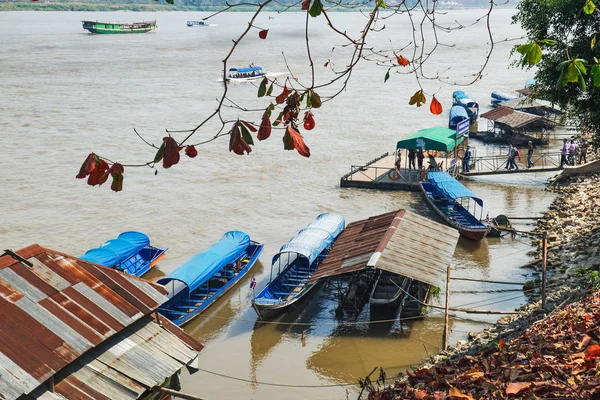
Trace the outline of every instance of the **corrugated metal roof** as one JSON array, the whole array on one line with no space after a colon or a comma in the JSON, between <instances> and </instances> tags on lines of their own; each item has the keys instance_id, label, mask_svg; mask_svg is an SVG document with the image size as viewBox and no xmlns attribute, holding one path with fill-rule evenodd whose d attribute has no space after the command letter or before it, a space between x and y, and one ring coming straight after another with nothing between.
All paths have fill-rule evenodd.
<instances>
[{"instance_id":1,"label":"corrugated metal roof","mask_svg":"<svg viewBox=\"0 0 600 400\"><path fill-rule=\"evenodd\" d=\"M528 97L521 97L501 102L501 106L504 107L510 108L515 110L519 110L531 108L542 108L547 106L535 100Z\"/></svg>"},{"instance_id":2,"label":"corrugated metal roof","mask_svg":"<svg viewBox=\"0 0 600 400\"><path fill-rule=\"evenodd\" d=\"M321 278L334 276L356 271L369 267L385 270L439 287L443 286L446 278L446 268L450 263L460 234L454 229L407 211L399 210L352 223L347 226L335 243L329 255L313 275L311 281Z\"/></svg>"},{"instance_id":3,"label":"corrugated metal roof","mask_svg":"<svg viewBox=\"0 0 600 400\"><path fill-rule=\"evenodd\" d=\"M541 116L531 114L519 111L517 111L507 107L500 106L485 113L480 115L481 117L500 123L504 124L512 128L519 128L542 118Z\"/></svg>"},{"instance_id":4,"label":"corrugated metal roof","mask_svg":"<svg viewBox=\"0 0 600 400\"><path fill-rule=\"evenodd\" d=\"M28 261L31 267L7 254L0 256L0 308L2 315L0 321L0 399L13 399L30 392L89 350L99 345L150 313L167 301L166 292L162 286L52 250L36 245L15 252ZM189 337L190 344L195 341Z\"/></svg>"}]
</instances>

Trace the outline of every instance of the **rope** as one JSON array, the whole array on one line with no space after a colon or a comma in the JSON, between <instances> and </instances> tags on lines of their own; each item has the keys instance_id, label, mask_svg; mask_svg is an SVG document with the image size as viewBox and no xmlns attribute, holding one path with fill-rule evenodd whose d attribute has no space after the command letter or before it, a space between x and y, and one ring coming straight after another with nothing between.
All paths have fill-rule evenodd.
<instances>
[{"instance_id":1,"label":"rope","mask_svg":"<svg viewBox=\"0 0 600 400\"><path fill-rule=\"evenodd\" d=\"M278 383L257 381L258 380L252 380L236 377L207 370L200 368L196 368L200 371L225 378L248 383L255 384L270 386L282 387L299 388L321 388L336 387L355 386L359 385L356 383L339 384L317 385L298 385Z\"/></svg>"}]
</instances>

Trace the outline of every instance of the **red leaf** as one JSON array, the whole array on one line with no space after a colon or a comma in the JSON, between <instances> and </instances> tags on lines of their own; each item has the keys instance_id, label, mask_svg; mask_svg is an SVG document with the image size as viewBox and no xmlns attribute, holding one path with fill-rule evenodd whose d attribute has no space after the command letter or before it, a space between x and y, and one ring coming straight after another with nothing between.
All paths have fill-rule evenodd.
<instances>
[{"instance_id":1,"label":"red leaf","mask_svg":"<svg viewBox=\"0 0 600 400\"><path fill-rule=\"evenodd\" d=\"M396 57L398 64L404 67L409 65L410 63L410 61L401 55L398 55L394 53Z\"/></svg>"},{"instance_id":2,"label":"red leaf","mask_svg":"<svg viewBox=\"0 0 600 400\"><path fill-rule=\"evenodd\" d=\"M326 63L325 61L324 67L327 67L329 65L329 61L327 61Z\"/></svg>"},{"instance_id":3,"label":"red leaf","mask_svg":"<svg viewBox=\"0 0 600 400\"><path fill-rule=\"evenodd\" d=\"M270 137L271 131L271 124L269 116L267 112L265 112L259 129L258 131L257 138L261 141L266 139Z\"/></svg>"},{"instance_id":4,"label":"red leaf","mask_svg":"<svg viewBox=\"0 0 600 400\"><path fill-rule=\"evenodd\" d=\"M599 356L600 356L600 344L594 344L587 347L584 353L585 353L585 359L588 360L593 359Z\"/></svg>"},{"instance_id":5,"label":"red leaf","mask_svg":"<svg viewBox=\"0 0 600 400\"><path fill-rule=\"evenodd\" d=\"M283 103L291 92L293 90L286 88L288 87L284 85L284 87L282 93L277 96L275 100L276 100L276 104L280 104Z\"/></svg>"},{"instance_id":6,"label":"red leaf","mask_svg":"<svg viewBox=\"0 0 600 400\"><path fill-rule=\"evenodd\" d=\"M188 157L193 158L197 156L198 154L198 152L194 145L190 145L185 147L185 153Z\"/></svg>"},{"instance_id":7,"label":"red leaf","mask_svg":"<svg viewBox=\"0 0 600 400\"><path fill-rule=\"evenodd\" d=\"M163 138L163 140L165 143L165 148L163 160L163 167L166 169L178 163L180 159L179 149L180 149L176 141L172 137L168 136Z\"/></svg>"},{"instance_id":8,"label":"red leaf","mask_svg":"<svg viewBox=\"0 0 600 400\"><path fill-rule=\"evenodd\" d=\"M259 37L262 39L266 39L268 33L268 29L264 30L261 30L259 33Z\"/></svg>"},{"instance_id":9,"label":"red leaf","mask_svg":"<svg viewBox=\"0 0 600 400\"><path fill-rule=\"evenodd\" d=\"M123 178L124 168L121 164L117 163L114 163L107 172L111 174L111 175L113 179L111 186L111 190L115 191L116 192L121 191L123 187Z\"/></svg>"},{"instance_id":10,"label":"red leaf","mask_svg":"<svg viewBox=\"0 0 600 400\"><path fill-rule=\"evenodd\" d=\"M88 175L93 171L96 166L95 160L96 156L94 153L90 153L87 157L82 165L81 165L79 173L76 176L76 178L81 179L85 178Z\"/></svg>"},{"instance_id":11,"label":"red leaf","mask_svg":"<svg viewBox=\"0 0 600 400\"><path fill-rule=\"evenodd\" d=\"M241 132L238 121L234 126L231 133L230 132L230 137L229 150L234 152L234 153L242 156L245 152L249 154L252 150L250 146L243 140Z\"/></svg>"},{"instance_id":12,"label":"red leaf","mask_svg":"<svg viewBox=\"0 0 600 400\"><path fill-rule=\"evenodd\" d=\"M303 121L304 125L304 129L308 130L312 130L315 126L315 122L313 117L313 113L311 112L306 112L304 116L304 120Z\"/></svg>"},{"instance_id":13,"label":"red leaf","mask_svg":"<svg viewBox=\"0 0 600 400\"><path fill-rule=\"evenodd\" d=\"M504 344L505 342L503 338L500 338L498 342L498 346L500 351L501 351L505 350L506 346Z\"/></svg>"},{"instance_id":14,"label":"red leaf","mask_svg":"<svg viewBox=\"0 0 600 400\"><path fill-rule=\"evenodd\" d=\"M448 393L448 396L451 397L458 399L465 400L475 400L470 395L464 394L457 388L455 387L451 387Z\"/></svg>"},{"instance_id":15,"label":"red leaf","mask_svg":"<svg viewBox=\"0 0 600 400\"><path fill-rule=\"evenodd\" d=\"M98 159L98 162L95 162L95 167L90 174L88 179L87 184L93 186L98 185L102 185L108 179L108 175L104 176L106 171L110 168L104 160Z\"/></svg>"},{"instance_id":16,"label":"red leaf","mask_svg":"<svg viewBox=\"0 0 600 400\"><path fill-rule=\"evenodd\" d=\"M257 132L257 130L254 126L254 125L246 121L242 120L239 122L241 122L252 132Z\"/></svg>"},{"instance_id":17,"label":"red leaf","mask_svg":"<svg viewBox=\"0 0 600 400\"><path fill-rule=\"evenodd\" d=\"M517 394L521 391L529 387L533 383L529 382L512 382L510 383L509 383L506 389L506 394Z\"/></svg>"},{"instance_id":18,"label":"red leaf","mask_svg":"<svg viewBox=\"0 0 600 400\"><path fill-rule=\"evenodd\" d=\"M443 110L443 108L441 104L436 98L437 97L433 96L430 106L430 111L432 114L437 115L441 114Z\"/></svg>"},{"instance_id":19,"label":"red leaf","mask_svg":"<svg viewBox=\"0 0 600 400\"><path fill-rule=\"evenodd\" d=\"M294 148L298 151L299 154L305 157L310 157L310 150L304 142L303 137L299 132L290 125L288 125L286 130L292 140Z\"/></svg>"},{"instance_id":20,"label":"red leaf","mask_svg":"<svg viewBox=\"0 0 600 400\"><path fill-rule=\"evenodd\" d=\"M311 0L304 0L302 3L301 10L308 10L311 2Z\"/></svg>"}]
</instances>

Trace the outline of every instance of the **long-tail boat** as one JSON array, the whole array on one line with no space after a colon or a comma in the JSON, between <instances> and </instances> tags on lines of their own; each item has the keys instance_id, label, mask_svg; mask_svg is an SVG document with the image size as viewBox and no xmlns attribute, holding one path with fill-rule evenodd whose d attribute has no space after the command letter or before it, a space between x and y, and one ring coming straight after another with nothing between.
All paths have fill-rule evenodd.
<instances>
[{"instance_id":1,"label":"long-tail boat","mask_svg":"<svg viewBox=\"0 0 600 400\"><path fill-rule=\"evenodd\" d=\"M86 20L82 21L83 29L87 30L92 33L99 34L113 34L136 33L145 33L157 29L156 20L152 21L146 21L130 23L116 23L108 22L90 21Z\"/></svg>"},{"instance_id":2,"label":"long-tail boat","mask_svg":"<svg viewBox=\"0 0 600 400\"><path fill-rule=\"evenodd\" d=\"M256 262L263 249L263 244L250 240L249 234L239 231L228 231L221 239L205 251L198 254L182 265L169 275L158 280L157 283L163 285L167 291L169 300L158 309L160 313L177 325L182 325L188 322L200 314L244 277Z\"/></svg>"},{"instance_id":3,"label":"long-tail boat","mask_svg":"<svg viewBox=\"0 0 600 400\"><path fill-rule=\"evenodd\" d=\"M88 261L128 273L139 277L143 275L159 261L163 258L167 248L165 247L157 247L150 245L150 240L148 236L141 232L133 231L128 231L120 234L117 238L106 241L99 247L88 250L81 258Z\"/></svg>"},{"instance_id":4,"label":"long-tail boat","mask_svg":"<svg viewBox=\"0 0 600 400\"><path fill-rule=\"evenodd\" d=\"M454 227L459 230L460 234L472 240L478 241L484 238L490 230L490 226L482 222L480 218L476 218L471 212L471 203L473 203L473 212L475 212L475 208L479 205L481 216L483 212L483 200L479 198L463 185L455 179L445 172L429 172L427 175L427 182L421 182L421 187L427 202L437 214L441 216L449 225Z\"/></svg>"},{"instance_id":5,"label":"long-tail boat","mask_svg":"<svg viewBox=\"0 0 600 400\"><path fill-rule=\"evenodd\" d=\"M327 256L332 246L339 235L345 228L345 220L340 215L333 213L323 213L287 243L283 245L273 259L271 269L271 279L265 288L253 299L252 304L260 319L268 319L286 310L301 299L315 286L316 282L307 283L309 279L321 263ZM273 278L273 266L277 266L278 274Z\"/></svg>"}]
</instances>

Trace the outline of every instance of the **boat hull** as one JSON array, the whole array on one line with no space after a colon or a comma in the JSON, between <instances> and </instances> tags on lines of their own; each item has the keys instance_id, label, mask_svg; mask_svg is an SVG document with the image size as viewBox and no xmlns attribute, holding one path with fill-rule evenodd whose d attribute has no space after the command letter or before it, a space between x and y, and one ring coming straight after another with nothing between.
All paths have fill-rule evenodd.
<instances>
[{"instance_id":1,"label":"boat hull","mask_svg":"<svg viewBox=\"0 0 600 400\"><path fill-rule=\"evenodd\" d=\"M284 313L288 311L293 307L297 305L304 299L308 297L305 296L315 287L314 283L305 286L303 290L295 297L291 300L279 303L267 304L263 302L257 303L253 300L252 305L260 320L267 320L275 318Z\"/></svg>"},{"instance_id":2,"label":"boat hull","mask_svg":"<svg viewBox=\"0 0 600 400\"><path fill-rule=\"evenodd\" d=\"M467 238L475 241L479 241L483 239L487 234L490 230L490 226L474 227L468 227L458 223L441 210L436 203L431 197L428 193L422 181L420 186L426 200L430 207L449 225L453 227L458 230L461 235Z\"/></svg>"},{"instance_id":3,"label":"boat hull","mask_svg":"<svg viewBox=\"0 0 600 400\"><path fill-rule=\"evenodd\" d=\"M156 29L156 21L152 21L128 24L109 23L94 21L82 21L83 25L83 29L87 30L91 33L98 34L117 34L140 33L146 33L155 29Z\"/></svg>"}]
</instances>

